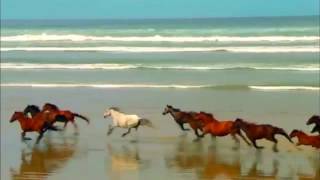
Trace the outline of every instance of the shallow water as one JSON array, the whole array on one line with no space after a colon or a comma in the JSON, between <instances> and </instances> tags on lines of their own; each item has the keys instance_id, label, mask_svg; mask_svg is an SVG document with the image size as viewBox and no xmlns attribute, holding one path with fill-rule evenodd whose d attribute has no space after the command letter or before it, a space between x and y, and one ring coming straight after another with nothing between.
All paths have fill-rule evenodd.
<instances>
[{"instance_id":1,"label":"shallow water","mask_svg":"<svg viewBox=\"0 0 320 180\"><path fill-rule=\"evenodd\" d=\"M299 91L268 92L250 91L188 90L164 89L115 89L111 90L83 88L1 88L1 179L117 179L262 179L320 179L320 152L308 147L302 147L298 149L278 135L280 152L276 153L271 150L272 144L263 140L257 143L266 146L264 150L258 151L241 142L239 151L234 149L235 145L231 138L227 137L218 138L214 140L209 136L198 142L193 141L195 137L192 132L182 133L170 116L161 116L164 106L168 103L187 110L203 110L214 113L219 118L229 118L242 117L249 120L261 123L269 123L282 127L287 131L297 128L309 131L311 127L305 126L305 121L311 114L318 113L319 101L315 98L319 96L318 92ZM69 125L66 132L53 132L47 133L39 145L34 145L35 134L30 133L28 137L34 138L30 142L22 143L19 138L20 128L17 123L9 123L9 119L14 110L21 110L28 104L36 104L40 105L48 101L58 104L64 109L70 109L90 117L91 123L87 126L84 121L78 120L80 134L75 136L73 126ZM136 113L153 121L157 129L140 128L137 132L133 131L125 138L120 137L125 130L116 129L111 136L106 135L108 125L111 121L102 117L104 109L111 106L119 106L127 113Z\"/></svg>"}]
</instances>

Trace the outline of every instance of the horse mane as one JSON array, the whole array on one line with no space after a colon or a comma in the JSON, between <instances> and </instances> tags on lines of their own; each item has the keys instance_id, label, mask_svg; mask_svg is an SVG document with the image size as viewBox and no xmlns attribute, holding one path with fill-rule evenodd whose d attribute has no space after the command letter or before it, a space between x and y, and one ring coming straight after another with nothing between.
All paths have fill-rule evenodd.
<instances>
[{"instance_id":1,"label":"horse mane","mask_svg":"<svg viewBox=\"0 0 320 180\"><path fill-rule=\"evenodd\" d=\"M118 112L122 112L119 107L113 107L115 106L111 107L110 106L109 110L113 110Z\"/></svg>"},{"instance_id":2,"label":"horse mane","mask_svg":"<svg viewBox=\"0 0 320 180\"><path fill-rule=\"evenodd\" d=\"M35 110L40 111L40 110L39 106L35 105L29 105L24 109L31 108Z\"/></svg>"},{"instance_id":3,"label":"horse mane","mask_svg":"<svg viewBox=\"0 0 320 180\"><path fill-rule=\"evenodd\" d=\"M212 113L208 113L203 111L200 111L200 113L204 114L212 118L214 118L213 114Z\"/></svg>"},{"instance_id":4,"label":"horse mane","mask_svg":"<svg viewBox=\"0 0 320 180\"><path fill-rule=\"evenodd\" d=\"M180 112L182 111L178 108L174 108L173 106L169 105L166 106L171 109L175 112Z\"/></svg>"},{"instance_id":5,"label":"horse mane","mask_svg":"<svg viewBox=\"0 0 320 180\"><path fill-rule=\"evenodd\" d=\"M60 110L59 109L56 105L49 103L45 103L44 107L45 106L47 105L56 110Z\"/></svg>"}]
</instances>

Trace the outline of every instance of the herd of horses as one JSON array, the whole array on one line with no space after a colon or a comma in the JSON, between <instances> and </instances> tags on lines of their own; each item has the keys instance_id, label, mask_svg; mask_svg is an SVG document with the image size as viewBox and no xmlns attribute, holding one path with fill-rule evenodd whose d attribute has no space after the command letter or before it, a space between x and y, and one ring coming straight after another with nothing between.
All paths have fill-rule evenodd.
<instances>
[{"instance_id":1,"label":"herd of horses","mask_svg":"<svg viewBox=\"0 0 320 180\"><path fill-rule=\"evenodd\" d=\"M253 145L255 148L260 149L264 146L257 146L257 140L264 139L274 142L273 150L277 151L277 146L278 140L274 137L278 134L283 136L293 144L292 138L297 137L298 141L295 145L305 145L320 149L320 116L315 115L308 119L307 125L316 124L310 133L317 133L317 135L310 135L300 130L293 130L289 135L281 128L267 124L258 124L249 122L239 118L235 120L218 120L211 113L203 112L184 111L167 104L162 114L164 115L169 114L173 117L174 121L178 124L182 131L192 130L183 126L188 123L198 139L202 138L209 133L213 138L231 135L238 146L240 142L237 136L243 139L249 146ZM60 122L64 123L64 129L70 121L76 130L75 133L79 132L78 131L75 121L75 117L81 118L89 123L89 118L69 110L60 110L56 105L49 103L45 103L41 109L35 105L28 105L23 112L14 112L9 122L19 121L22 130L21 137L23 141L31 139L25 136L27 132L36 132L40 133L35 143L39 143L45 132L49 130L56 131L62 131L55 124L56 122ZM120 111L120 109L115 107L110 107L104 113L104 117L106 118L110 116L113 121L113 125L109 127L108 136L112 133L114 129L118 127L128 129L122 136L123 137L130 133L131 129L134 128L137 130L139 126L154 127L150 120L142 118L137 115L128 115ZM245 135L242 134L243 131Z\"/></svg>"},{"instance_id":2,"label":"herd of horses","mask_svg":"<svg viewBox=\"0 0 320 180\"><path fill-rule=\"evenodd\" d=\"M267 124L258 124L249 122L239 118L235 120L217 120L212 114L201 111L199 112L195 112L183 111L170 105L167 105L164 110L163 115L170 114L183 131L189 131L190 129L185 128L183 124L189 124L194 131L195 135L199 138L203 137L207 134L211 134L212 137L231 135L238 145L239 144L239 140L236 135L240 136L250 147L251 143L245 138L247 137L255 148L260 149L264 146L258 146L256 141L260 139L265 139L274 142L273 150L277 151L277 145L278 141L274 136L278 134L283 136L287 139L293 144L292 138L297 137L298 139L297 146L304 145L311 146L315 148L320 149L320 116L316 115L312 116L307 122L307 125L316 124L311 132L312 133L316 133L319 135L310 135L300 130L293 130L289 135L281 128ZM243 131L246 135L246 137L241 133ZM199 133L200 130L202 134Z\"/></svg>"},{"instance_id":3,"label":"herd of horses","mask_svg":"<svg viewBox=\"0 0 320 180\"><path fill-rule=\"evenodd\" d=\"M54 125L56 122L60 122L64 123L64 129L70 121L76 130L76 134L78 132L76 123L75 122L75 117L78 117L84 120L89 124L89 119L86 117L77 113L72 112L68 110L60 110L56 105L49 103L45 103L42 108L42 111L37 105L29 105L25 108L23 112L19 111L14 112L10 120L11 123L17 120L19 123L22 130L21 137L23 141L32 139L25 136L27 132L35 132L39 133L36 143L38 144L42 137L44 133L48 130L57 131L62 130Z\"/></svg>"}]
</instances>

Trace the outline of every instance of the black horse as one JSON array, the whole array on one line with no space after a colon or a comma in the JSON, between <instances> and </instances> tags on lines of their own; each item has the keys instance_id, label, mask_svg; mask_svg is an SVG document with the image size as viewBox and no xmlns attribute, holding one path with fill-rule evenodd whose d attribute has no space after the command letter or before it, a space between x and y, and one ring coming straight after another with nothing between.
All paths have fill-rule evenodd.
<instances>
[{"instance_id":1,"label":"black horse","mask_svg":"<svg viewBox=\"0 0 320 180\"><path fill-rule=\"evenodd\" d=\"M29 113L31 116L31 118L35 117L37 114L42 112L39 107L40 106L34 105L28 105L24 110L23 112L25 116L28 116ZM68 121L68 119L63 115L59 115L61 114L57 115L56 114L55 121L56 122L64 122L64 123Z\"/></svg>"},{"instance_id":2,"label":"black horse","mask_svg":"<svg viewBox=\"0 0 320 180\"><path fill-rule=\"evenodd\" d=\"M318 115L314 115L310 118L309 119L306 124L308 125L315 124L315 125L311 132L312 133L318 132L320 135L320 116Z\"/></svg>"},{"instance_id":3,"label":"black horse","mask_svg":"<svg viewBox=\"0 0 320 180\"><path fill-rule=\"evenodd\" d=\"M31 116L32 117L33 117L37 114L41 112L40 108L38 106L34 105L28 105L24 110L23 112L25 116L28 116L29 112Z\"/></svg>"}]
</instances>

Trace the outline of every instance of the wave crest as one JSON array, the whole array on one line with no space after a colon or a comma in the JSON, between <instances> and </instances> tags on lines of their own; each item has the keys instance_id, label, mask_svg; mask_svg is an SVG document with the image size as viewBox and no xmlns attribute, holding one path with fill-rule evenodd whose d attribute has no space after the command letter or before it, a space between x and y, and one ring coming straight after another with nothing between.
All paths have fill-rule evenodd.
<instances>
[{"instance_id":1,"label":"wave crest","mask_svg":"<svg viewBox=\"0 0 320 180\"><path fill-rule=\"evenodd\" d=\"M153 65L131 64L115 64L111 63L107 64L108 63L84 64L48 64L26 63L1 63L0 65L1 69L68 69L91 70L101 69L108 70L114 70L137 69L143 69L166 70L223 70L243 69L256 70L273 70L296 71L320 71L320 67L317 65L305 65L283 66L284 67L278 66L268 66L266 65L262 66L258 64L249 64L217 65L198 66L190 65Z\"/></svg>"},{"instance_id":2,"label":"wave crest","mask_svg":"<svg viewBox=\"0 0 320 180\"><path fill-rule=\"evenodd\" d=\"M319 41L320 37L316 36L253 36L249 37L233 36L176 36L162 36L158 35L150 36L126 36L122 37L112 36L92 36L76 34L71 34L59 35L51 34L51 35L43 33L38 35L28 34L12 36L5 36L1 37L1 41L6 42L16 42L39 41L109 41L132 42L207 42L205 41L212 42L259 42L263 41L270 42L278 42L285 41L283 42L306 41Z\"/></svg>"},{"instance_id":3,"label":"wave crest","mask_svg":"<svg viewBox=\"0 0 320 180\"><path fill-rule=\"evenodd\" d=\"M2 86L0 87L24 87L47 88L76 88L80 87L95 88L104 88L108 89L115 88L165 88L188 89L201 89L201 88L221 90L252 90L273 91L278 91L297 90L301 90L318 91L319 93L320 87L312 86L257 86L235 85L189 85L169 84L165 85L159 84L84 84L86 83L71 84L45 83L5 83L0 85Z\"/></svg>"},{"instance_id":4,"label":"wave crest","mask_svg":"<svg viewBox=\"0 0 320 180\"><path fill-rule=\"evenodd\" d=\"M101 47L1 47L1 51L75 51L94 52L98 51L105 52L120 52L143 53L152 53L159 52L157 53L166 52L224 52L247 53L277 53L300 52L320 52L319 46L290 46L292 47L286 46L264 46L242 47L107 47L103 46Z\"/></svg>"}]
</instances>

